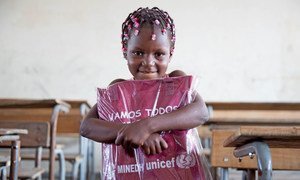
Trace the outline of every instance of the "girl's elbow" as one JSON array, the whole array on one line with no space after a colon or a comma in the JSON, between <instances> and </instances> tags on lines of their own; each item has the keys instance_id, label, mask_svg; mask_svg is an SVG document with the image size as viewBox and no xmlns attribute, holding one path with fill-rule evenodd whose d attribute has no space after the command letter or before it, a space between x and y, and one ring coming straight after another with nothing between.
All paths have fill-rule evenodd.
<instances>
[{"instance_id":1,"label":"girl's elbow","mask_svg":"<svg viewBox=\"0 0 300 180\"><path fill-rule=\"evenodd\" d=\"M207 108L204 108L201 112L199 119L201 124L203 124L209 120L209 114Z\"/></svg>"},{"instance_id":2,"label":"girl's elbow","mask_svg":"<svg viewBox=\"0 0 300 180\"><path fill-rule=\"evenodd\" d=\"M209 116L208 115L206 116L202 116L201 119L201 124L203 124L207 122L209 120Z\"/></svg>"},{"instance_id":3,"label":"girl's elbow","mask_svg":"<svg viewBox=\"0 0 300 180\"><path fill-rule=\"evenodd\" d=\"M87 124L88 124L87 120L85 119L81 122L80 129L80 135L84 137L87 137L88 135L89 129Z\"/></svg>"}]
</instances>

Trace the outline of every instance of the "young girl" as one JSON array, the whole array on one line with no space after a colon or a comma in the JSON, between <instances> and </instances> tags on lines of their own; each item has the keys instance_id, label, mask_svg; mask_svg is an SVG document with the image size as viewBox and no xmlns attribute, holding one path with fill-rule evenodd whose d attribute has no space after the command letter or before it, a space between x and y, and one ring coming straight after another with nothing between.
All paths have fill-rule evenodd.
<instances>
[{"instance_id":1,"label":"young girl","mask_svg":"<svg viewBox=\"0 0 300 180\"><path fill-rule=\"evenodd\" d=\"M177 77L187 75L182 71L176 70L168 74L167 69L173 54L175 42L175 26L172 19L167 12L163 11L156 7L151 9L147 8L139 8L128 16L122 26L122 47L124 58L127 60L128 68L133 77L133 80L150 80L171 77ZM110 144L121 145L128 150L136 148L142 148L145 154L158 154L168 148L168 144L161 136L159 132L173 130L185 130L197 127L208 120L208 112L205 104L201 97L197 94L195 99L188 105L166 114L149 117L145 119L128 124L117 123L103 120L98 116L97 104L94 105L82 123L80 131L81 135L98 142ZM126 79L115 79L110 85L124 81Z\"/></svg>"}]
</instances>

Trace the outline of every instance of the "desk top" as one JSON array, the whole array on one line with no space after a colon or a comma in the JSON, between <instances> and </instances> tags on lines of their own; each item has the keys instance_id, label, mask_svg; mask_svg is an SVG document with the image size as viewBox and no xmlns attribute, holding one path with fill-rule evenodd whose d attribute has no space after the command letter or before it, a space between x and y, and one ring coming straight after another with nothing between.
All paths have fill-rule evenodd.
<instances>
[{"instance_id":1,"label":"desk top","mask_svg":"<svg viewBox=\"0 0 300 180\"><path fill-rule=\"evenodd\" d=\"M206 105L211 107L215 110L294 110L299 111L300 109L300 102L206 102Z\"/></svg>"},{"instance_id":2,"label":"desk top","mask_svg":"<svg viewBox=\"0 0 300 180\"><path fill-rule=\"evenodd\" d=\"M296 126L300 126L300 112L296 112L298 113L295 113L291 116L285 118L281 117L276 117L276 113L274 113L273 117L263 117L244 118L242 117L215 117L208 119L210 120L206 122L205 125L217 125L215 126L222 125L266 125L270 126L271 125L285 125L289 126L292 125Z\"/></svg>"},{"instance_id":3,"label":"desk top","mask_svg":"<svg viewBox=\"0 0 300 180\"><path fill-rule=\"evenodd\" d=\"M62 100L56 99L45 99L41 100L27 99L0 99L0 108L45 108L54 107L54 106L59 104L68 107L66 108L70 108L70 105Z\"/></svg>"},{"instance_id":4,"label":"desk top","mask_svg":"<svg viewBox=\"0 0 300 180\"><path fill-rule=\"evenodd\" d=\"M300 126L264 126L266 127L258 126L240 126L240 127L236 129L235 133L234 133L223 142L224 147L236 147L241 146L247 143L255 141L261 141L265 142L270 146L268 147L277 148L300 148Z\"/></svg>"}]
</instances>

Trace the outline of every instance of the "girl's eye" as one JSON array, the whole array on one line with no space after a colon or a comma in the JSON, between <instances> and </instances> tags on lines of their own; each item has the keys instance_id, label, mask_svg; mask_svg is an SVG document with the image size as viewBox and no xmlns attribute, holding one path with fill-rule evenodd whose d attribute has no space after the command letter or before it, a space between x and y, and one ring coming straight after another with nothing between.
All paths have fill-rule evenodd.
<instances>
[{"instance_id":1,"label":"girl's eye","mask_svg":"<svg viewBox=\"0 0 300 180\"><path fill-rule=\"evenodd\" d=\"M144 53L141 51L133 51L132 54L136 56L143 56Z\"/></svg>"},{"instance_id":2,"label":"girl's eye","mask_svg":"<svg viewBox=\"0 0 300 180\"><path fill-rule=\"evenodd\" d=\"M159 58L162 58L165 54L166 53L158 52L154 54L156 55L155 56Z\"/></svg>"}]
</instances>

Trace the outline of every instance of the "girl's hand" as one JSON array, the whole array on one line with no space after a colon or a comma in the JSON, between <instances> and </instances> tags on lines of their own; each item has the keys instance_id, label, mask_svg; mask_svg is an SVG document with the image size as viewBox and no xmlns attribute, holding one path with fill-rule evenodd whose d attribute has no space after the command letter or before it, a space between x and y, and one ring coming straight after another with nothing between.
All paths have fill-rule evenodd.
<instances>
[{"instance_id":1,"label":"girl's hand","mask_svg":"<svg viewBox=\"0 0 300 180\"><path fill-rule=\"evenodd\" d=\"M150 135L151 133L146 120L142 120L137 122L125 125L118 133L115 142L116 145L121 145L125 148L129 148L129 147L133 148L137 148L143 145L145 141Z\"/></svg>"},{"instance_id":2,"label":"girl's hand","mask_svg":"<svg viewBox=\"0 0 300 180\"><path fill-rule=\"evenodd\" d=\"M168 148L168 145L164 139L157 133L154 133L149 136L149 137L144 143L142 146L143 150L144 150L145 154L149 155L150 154L152 155L161 153L163 150Z\"/></svg>"}]
</instances>

